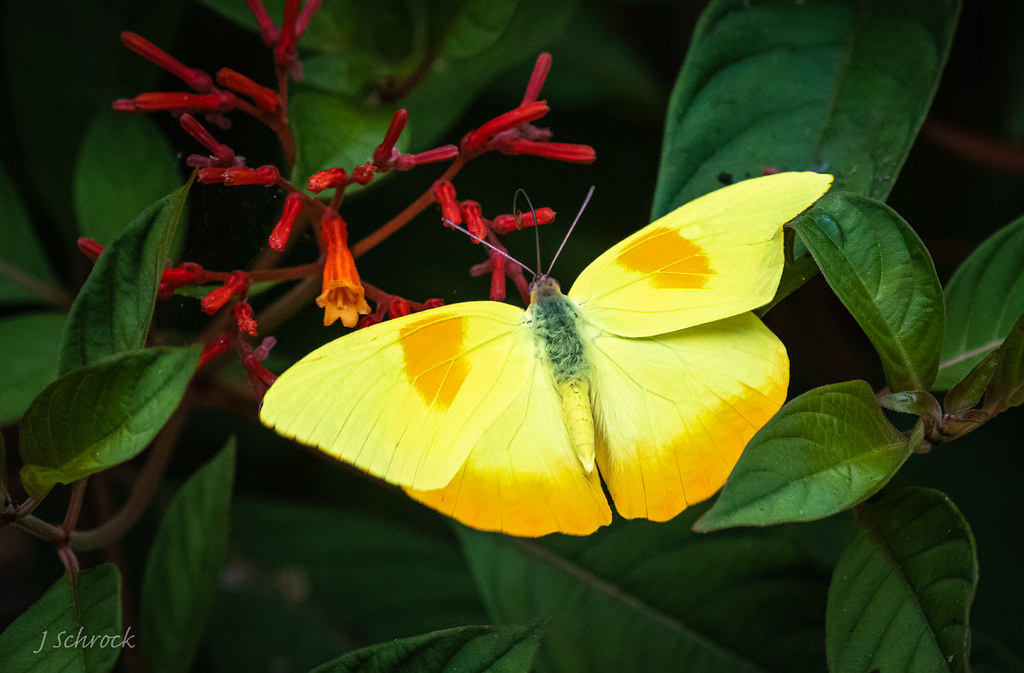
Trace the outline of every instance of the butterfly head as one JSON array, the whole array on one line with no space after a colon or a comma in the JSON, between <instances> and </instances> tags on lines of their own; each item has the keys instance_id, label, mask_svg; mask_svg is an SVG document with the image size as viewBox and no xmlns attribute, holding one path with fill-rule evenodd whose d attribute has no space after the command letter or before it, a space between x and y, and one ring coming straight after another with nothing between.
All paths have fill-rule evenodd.
<instances>
[{"instance_id":1,"label":"butterfly head","mask_svg":"<svg viewBox=\"0 0 1024 673\"><path fill-rule=\"evenodd\" d=\"M545 298L562 294L559 283L553 278L546 274L542 274L535 277L529 286L530 298L531 303L535 303Z\"/></svg>"}]
</instances>

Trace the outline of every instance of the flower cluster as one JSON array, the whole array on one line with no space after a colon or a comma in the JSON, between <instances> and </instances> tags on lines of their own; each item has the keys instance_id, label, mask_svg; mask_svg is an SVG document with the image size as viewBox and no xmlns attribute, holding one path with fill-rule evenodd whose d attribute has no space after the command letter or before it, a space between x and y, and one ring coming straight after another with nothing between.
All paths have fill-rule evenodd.
<instances>
[{"instance_id":1,"label":"flower cluster","mask_svg":"<svg viewBox=\"0 0 1024 673\"><path fill-rule=\"evenodd\" d=\"M311 230L319 243L320 257L315 262L295 267L275 267L276 259L265 257L253 270L210 271L190 261L164 270L157 295L164 300L183 287L220 283L200 299L201 310L212 315L226 309L225 327L212 335L202 357L201 365L234 348L259 393L274 380L260 362L274 342L269 337L254 349L248 340L258 336L261 318L254 314L248 295L252 283L294 280L320 274L320 292L314 300L324 311L324 325L339 321L347 327L363 326L441 305L437 298L418 303L391 294L361 281L355 260L433 204L439 204L444 222L455 226L464 222L473 240L488 243L488 259L470 270L473 275L491 274L491 299L504 299L506 278L511 278L526 301L527 283L519 267L508 263L499 236L524 227L551 222L556 214L549 208L486 219L475 200L457 200L452 179L469 161L491 150L511 155L525 154L585 164L595 160L595 150L587 145L550 142L551 130L533 125L551 109L538 96L552 62L549 54L539 56L521 104L464 135L459 145L447 145L416 153L404 153L396 147L410 115L406 109L396 110L380 144L362 165L329 167L310 176L305 185L293 185L275 165L251 166L232 148L218 141L211 129L229 128L231 113L249 114L276 132L286 160L293 165L296 151L287 116L287 80L302 78L296 46L319 6L319 0L286 0L281 27L275 25L260 0L247 0L265 43L271 48L277 75L276 88L267 87L234 70L225 67L213 74L185 65L139 35L127 32L121 35L124 45L177 77L191 90L186 92L149 92L113 102L114 109L125 112L168 111L177 116L181 127L207 151L190 155L185 162L196 170L198 183L274 188L285 193L281 215L269 234L269 250L282 253L299 230ZM350 246L349 229L340 211L347 187L368 184L379 174L438 163L447 163L447 169L428 191L388 222ZM84 253L95 259L103 249L85 238L78 243ZM281 306L271 305L266 312L282 313ZM296 302L292 293L278 301Z\"/></svg>"}]
</instances>

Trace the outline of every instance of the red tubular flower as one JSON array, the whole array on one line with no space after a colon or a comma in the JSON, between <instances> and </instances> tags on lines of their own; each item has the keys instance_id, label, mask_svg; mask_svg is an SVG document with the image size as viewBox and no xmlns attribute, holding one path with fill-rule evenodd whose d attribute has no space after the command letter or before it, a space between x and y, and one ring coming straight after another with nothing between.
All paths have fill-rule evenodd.
<instances>
[{"instance_id":1,"label":"red tubular flower","mask_svg":"<svg viewBox=\"0 0 1024 673\"><path fill-rule=\"evenodd\" d=\"M221 182L228 186L254 185L271 186L275 185L280 177L278 169L270 164L256 168L242 167L213 167L201 168L198 172L198 181L204 184L211 184Z\"/></svg>"},{"instance_id":2,"label":"red tubular flower","mask_svg":"<svg viewBox=\"0 0 1024 673\"><path fill-rule=\"evenodd\" d=\"M427 310L444 306L444 302L443 299L437 298L431 298L424 301L422 310Z\"/></svg>"},{"instance_id":3,"label":"red tubular flower","mask_svg":"<svg viewBox=\"0 0 1024 673\"><path fill-rule=\"evenodd\" d=\"M491 283L489 296L492 301L500 301L504 300L506 295L505 272L506 261L505 257L493 250L489 252L492 264L491 277Z\"/></svg>"},{"instance_id":4,"label":"red tubular flower","mask_svg":"<svg viewBox=\"0 0 1024 673\"><path fill-rule=\"evenodd\" d=\"M280 68L290 68L296 59L296 23L299 11L299 0L286 0L281 28L278 39L273 52L275 65Z\"/></svg>"},{"instance_id":5,"label":"red tubular flower","mask_svg":"<svg viewBox=\"0 0 1024 673\"><path fill-rule=\"evenodd\" d=\"M222 286L212 291L202 298L201 303L202 310L209 314L213 314L227 303L232 297L245 293L250 285L248 274L241 271L235 271L230 274L228 278Z\"/></svg>"},{"instance_id":6,"label":"red tubular flower","mask_svg":"<svg viewBox=\"0 0 1024 673\"><path fill-rule=\"evenodd\" d=\"M261 361L267 357L271 348L275 345L276 341L273 337L266 337L259 347L253 350L249 344L242 342L238 345L241 352L241 362L247 371L248 378L255 391L257 399L261 401L268 388L273 384L277 377L263 366Z\"/></svg>"},{"instance_id":7,"label":"red tubular flower","mask_svg":"<svg viewBox=\"0 0 1024 673\"><path fill-rule=\"evenodd\" d=\"M234 335L230 332L224 332L217 335L214 340L203 349L198 366L201 367L211 360L227 351L234 343Z\"/></svg>"},{"instance_id":8,"label":"red tubular flower","mask_svg":"<svg viewBox=\"0 0 1024 673\"><path fill-rule=\"evenodd\" d=\"M375 173L373 165L371 162L366 162L368 163L353 168L352 181L362 185L368 184L372 179Z\"/></svg>"},{"instance_id":9,"label":"red tubular flower","mask_svg":"<svg viewBox=\"0 0 1024 673\"><path fill-rule=\"evenodd\" d=\"M188 109L196 109L215 110L223 112L229 111L234 108L236 101L235 96L229 92L194 94L175 92L152 92L137 95L132 101L135 111L150 111ZM123 101L115 101L116 104Z\"/></svg>"},{"instance_id":10,"label":"red tubular flower","mask_svg":"<svg viewBox=\"0 0 1024 673\"><path fill-rule=\"evenodd\" d=\"M593 162L596 158L596 154L593 148L587 145L563 143L541 142L519 138L500 138L491 145L496 149L506 155L527 154L564 161L588 164Z\"/></svg>"},{"instance_id":11,"label":"red tubular flower","mask_svg":"<svg viewBox=\"0 0 1024 673\"><path fill-rule=\"evenodd\" d=\"M336 188L344 186L348 179L346 171L339 167L335 167L313 174L308 181L308 189L314 193L318 193L329 187Z\"/></svg>"},{"instance_id":12,"label":"red tubular flower","mask_svg":"<svg viewBox=\"0 0 1024 673\"><path fill-rule=\"evenodd\" d=\"M104 247L91 238L83 237L78 239L77 244L80 251L88 257L95 260L102 254Z\"/></svg>"},{"instance_id":13,"label":"red tubular flower","mask_svg":"<svg viewBox=\"0 0 1024 673\"><path fill-rule=\"evenodd\" d=\"M487 122L477 129L466 134L461 142L462 151L476 153L480 152L486 149L487 142L495 135L543 117L550 109L545 101L536 101L522 105Z\"/></svg>"},{"instance_id":14,"label":"red tubular flower","mask_svg":"<svg viewBox=\"0 0 1024 673\"><path fill-rule=\"evenodd\" d=\"M399 154L392 167L398 170L408 170L418 165L448 160L453 159L458 156L460 152L458 147L454 145L448 145L412 155L408 154Z\"/></svg>"},{"instance_id":15,"label":"red tubular flower","mask_svg":"<svg viewBox=\"0 0 1024 673\"><path fill-rule=\"evenodd\" d=\"M523 99L521 105L525 105L537 100L541 89L545 81L551 66L552 59L550 53L544 52L539 55L536 62Z\"/></svg>"},{"instance_id":16,"label":"red tubular flower","mask_svg":"<svg viewBox=\"0 0 1024 673\"><path fill-rule=\"evenodd\" d=\"M403 316L408 315L412 312L409 301L400 297L392 297L389 302L387 311L389 317L393 319Z\"/></svg>"},{"instance_id":17,"label":"red tubular flower","mask_svg":"<svg viewBox=\"0 0 1024 673\"><path fill-rule=\"evenodd\" d=\"M435 199L442 209L442 218L449 223L457 225L462 224L462 218L454 187L450 181L444 180L440 180L434 183L433 190Z\"/></svg>"},{"instance_id":18,"label":"red tubular flower","mask_svg":"<svg viewBox=\"0 0 1024 673\"><path fill-rule=\"evenodd\" d=\"M125 31L121 33L121 40L126 47L179 78L195 91L202 93L210 93L213 89L213 82L210 76L201 70L188 67L183 64L141 36L132 32Z\"/></svg>"},{"instance_id":19,"label":"red tubular flower","mask_svg":"<svg viewBox=\"0 0 1024 673\"><path fill-rule=\"evenodd\" d=\"M251 98L259 108L271 112L278 110L281 106L281 100L276 92L255 82L249 78L229 68L223 68L216 73L217 83L226 88Z\"/></svg>"},{"instance_id":20,"label":"red tubular flower","mask_svg":"<svg viewBox=\"0 0 1024 673\"><path fill-rule=\"evenodd\" d=\"M201 284L206 281L206 272L199 264L186 262L179 267L164 269L162 273L157 296L161 299L168 299L178 287Z\"/></svg>"},{"instance_id":21,"label":"red tubular flower","mask_svg":"<svg viewBox=\"0 0 1024 673\"><path fill-rule=\"evenodd\" d=\"M257 335L257 325L253 315L253 311L250 305L245 301L240 301L232 308L232 314L239 332L248 334L254 337Z\"/></svg>"},{"instance_id":22,"label":"red tubular flower","mask_svg":"<svg viewBox=\"0 0 1024 673\"><path fill-rule=\"evenodd\" d=\"M259 27L262 39L265 45L272 46L277 42L280 32L269 16L261 0L246 0L246 3L253 14Z\"/></svg>"},{"instance_id":23,"label":"red tubular flower","mask_svg":"<svg viewBox=\"0 0 1024 673\"><path fill-rule=\"evenodd\" d=\"M208 130L191 114L185 113L178 120L183 129L210 151L212 158L218 165L229 166L235 165L236 156L231 148L218 142Z\"/></svg>"},{"instance_id":24,"label":"red tubular flower","mask_svg":"<svg viewBox=\"0 0 1024 673\"><path fill-rule=\"evenodd\" d=\"M303 203L301 194L297 192L292 192L285 200L282 216L274 228L269 238L269 243L272 249L279 251L283 250L295 221L302 209Z\"/></svg>"},{"instance_id":25,"label":"red tubular flower","mask_svg":"<svg viewBox=\"0 0 1024 673\"><path fill-rule=\"evenodd\" d=\"M313 15L317 10L321 4L321 0L306 0L301 12L296 20L295 27L295 32L296 38L302 37Z\"/></svg>"},{"instance_id":26,"label":"red tubular flower","mask_svg":"<svg viewBox=\"0 0 1024 673\"><path fill-rule=\"evenodd\" d=\"M364 297L364 289L361 285L355 263L347 244L347 228L342 218L333 211L327 210L321 220L321 232L326 251L326 257L323 274L322 294L315 299L318 306L325 309L324 325L328 326L340 318L345 327L355 327L359 320L358 316L370 313L370 308Z\"/></svg>"},{"instance_id":27,"label":"red tubular flower","mask_svg":"<svg viewBox=\"0 0 1024 673\"><path fill-rule=\"evenodd\" d=\"M486 225L483 220L481 213L481 208L479 203L471 200L463 200L459 205L461 214L466 224L466 229L471 235L475 237L474 242L478 242L477 239L483 240L486 235Z\"/></svg>"},{"instance_id":28,"label":"red tubular flower","mask_svg":"<svg viewBox=\"0 0 1024 673\"><path fill-rule=\"evenodd\" d=\"M535 211L522 212L518 218L513 215L505 214L497 216L493 221L492 226L495 233L503 235L526 227L535 226L535 224L548 224L554 221L556 213L550 208L545 207L535 209ZM537 223L534 222L534 213L536 211Z\"/></svg>"},{"instance_id":29,"label":"red tubular flower","mask_svg":"<svg viewBox=\"0 0 1024 673\"><path fill-rule=\"evenodd\" d=\"M377 169L387 170L398 157L399 153L395 146L407 122L408 116L407 110L403 108L395 111L383 141L373 152L373 164Z\"/></svg>"}]
</instances>

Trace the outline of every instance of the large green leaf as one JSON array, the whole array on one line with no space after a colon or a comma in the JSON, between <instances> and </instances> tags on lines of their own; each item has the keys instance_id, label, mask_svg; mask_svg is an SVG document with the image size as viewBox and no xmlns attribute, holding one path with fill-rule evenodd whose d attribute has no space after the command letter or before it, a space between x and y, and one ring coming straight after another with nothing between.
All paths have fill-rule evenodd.
<instances>
[{"instance_id":1,"label":"large green leaf","mask_svg":"<svg viewBox=\"0 0 1024 673\"><path fill-rule=\"evenodd\" d=\"M1024 404L1024 315L1020 315L999 349L997 363L988 389L986 393L985 407L997 413L1012 407Z\"/></svg>"},{"instance_id":2,"label":"large green leaf","mask_svg":"<svg viewBox=\"0 0 1024 673\"><path fill-rule=\"evenodd\" d=\"M779 528L768 530L743 529L699 536L689 530L696 513L688 511L671 522L619 521L585 538L553 536L540 540L526 540L460 528L466 552L493 619L509 625L547 616L551 619L537 656L537 671L640 672L685 671L689 673L776 671L821 671L821 613L826 580L805 549Z\"/></svg>"},{"instance_id":3,"label":"large green leaf","mask_svg":"<svg viewBox=\"0 0 1024 673\"><path fill-rule=\"evenodd\" d=\"M43 301L53 302L55 298L53 287L56 279L46 254L37 235L33 230L21 198L7 172L0 166L0 222L2 222L4 241L0 249L0 305Z\"/></svg>"},{"instance_id":4,"label":"large green leaf","mask_svg":"<svg viewBox=\"0 0 1024 673\"><path fill-rule=\"evenodd\" d=\"M222 451L187 480L176 494L162 520L148 555L141 591L140 639L145 645L143 651L148 670L157 673L183 673L188 671L202 639L214 600L227 545L235 453L234 441L230 442Z\"/></svg>"},{"instance_id":5,"label":"large green leaf","mask_svg":"<svg viewBox=\"0 0 1024 673\"><path fill-rule=\"evenodd\" d=\"M174 152L153 121L146 116L130 116L108 110L96 115L87 129L78 157L74 174L74 204L80 234L93 239L105 246L110 245L134 219L152 203L175 189L182 181L175 167Z\"/></svg>"},{"instance_id":6,"label":"large green leaf","mask_svg":"<svg viewBox=\"0 0 1024 673\"><path fill-rule=\"evenodd\" d=\"M910 454L915 443L898 432L884 417L868 384L863 381L852 381L816 388L790 401L758 432L747 446L713 507L696 523L695 530L706 531L741 525L767 525L790 521L806 521L826 517L857 504L876 492L892 477Z\"/></svg>"},{"instance_id":7,"label":"large green leaf","mask_svg":"<svg viewBox=\"0 0 1024 673\"><path fill-rule=\"evenodd\" d=\"M960 8L960 0L828 0L820 2L794 2L778 0L714 0L703 13L677 81L668 111L660 174L653 209L655 218L719 186L720 173L739 179L760 175L764 167L801 171L816 167L837 175L836 188L884 199L896 178L930 104L946 59Z\"/></svg>"},{"instance_id":8,"label":"large green leaf","mask_svg":"<svg viewBox=\"0 0 1024 673\"><path fill-rule=\"evenodd\" d=\"M5 361L3 367L3 383L0 387L0 424L11 422L20 418L35 397L57 377L57 359L65 318L63 314L49 313L24 313L0 320L0 342L3 346Z\"/></svg>"},{"instance_id":9,"label":"large green leaf","mask_svg":"<svg viewBox=\"0 0 1024 673\"><path fill-rule=\"evenodd\" d=\"M949 389L965 376L984 355L999 346L1018 318L1024 311L1024 216L1015 220L985 240L956 271L945 288L946 315L945 336L941 353L942 365L934 385L939 390Z\"/></svg>"},{"instance_id":10,"label":"large green leaf","mask_svg":"<svg viewBox=\"0 0 1024 673\"><path fill-rule=\"evenodd\" d=\"M97 364L76 369L50 384L33 402L25 414L20 430L21 478L26 491L35 498L42 498L57 482L66 484L130 459L142 451L159 431L177 406L198 364L200 349L195 346L188 348L163 347L123 353Z\"/></svg>"},{"instance_id":11,"label":"large green leaf","mask_svg":"<svg viewBox=\"0 0 1024 673\"><path fill-rule=\"evenodd\" d=\"M62 342L59 372L63 374L81 366L92 364L110 355L143 347L151 320L161 274L172 243L176 227L182 217L191 182L156 202L138 216L127 230L103 251L81 289L69 315Z\"/></svg>"},{"instance_id":12,"label":"large green leaf","mask_svg":"<svg viewBox=\"0 0 1024 673\"><path fill-rule=\"evenodd\" d=\"M942 289L929 253L922 242L902 218L885 205L866 197L848 193L829 193L819 201L816 208L797 218L790 224L801 236L833 290L868 336L881 358L889 389L895 392L927 389L934 380L938 367L944 321Z\"/></svg>"},{"instance_id":13,"label":"large green leaf","mask_svg":"<svg viewBox=\"0 0 1024 673\"><path fill-rule=\"evenodd\" d=\"M40 673L63 672L104 673L112 669L123 647L133 647L138 643L131 631L121 631L121 577L116 565L108 563L82 571L77 576L77 601L70 576L66 574L47 590L45 594L0 634L0 669L6 673Z\"/></svg>"},{"instance_id":14,"label":"large green leaf","mask_svg":"<svg viewBox=\"0 0 1024 673\"><path fill-rule=\"evenodd\" d=\"M376 508L342 510L276 500L240 498L233 504L232 547L234 567L259 568L261 572L245 574L221 589L205 648L227 671L273 659L286 663L291 670L303 670L328 659L331 646L334 653L402 636L486 621L486 613L456 540L441 526L434 532L385 519ZM272 545L267 543L268 531L272 531Z\"/></svg>"},{"instance_id":15,"label":"large green leaf","mask_svg":"<svg viewBox=\"0 0 1024 673\"><path fill-rule=\"evenodd\" d=\"M831 673L868 673L875 670L888 673L951 672L966 671L969 646L968 613L979 576L973 535L960 513L945 494L929 489L908 488L876 504L861 507L858 530L838 563L828 595L826 647Z\"/></svg>"},{"instance_id":16,"label":"large green leaf","mask_svg":"<svg viewBox=\"0 0 1024 673\"><path fill-rule=\"evenodd\" d=\"M498 627L476 626L457 628L392 641L357 650L316 668L312 673L456 673L460 672L517 673L528 673L538 646L542 629L535 623L516 627Z\"/></svg>"}]
</instances>

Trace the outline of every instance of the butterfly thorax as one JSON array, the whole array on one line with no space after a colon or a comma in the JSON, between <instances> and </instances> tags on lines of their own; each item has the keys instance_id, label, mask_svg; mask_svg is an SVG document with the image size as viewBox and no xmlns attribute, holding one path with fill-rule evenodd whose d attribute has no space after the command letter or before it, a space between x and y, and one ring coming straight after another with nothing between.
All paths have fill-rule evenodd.
<instances>
[{"instance_id":1,"label":"butterfly thorax","mask_svg":"<svg viewBox=\"0 0 1024 673\"><path fill-rule=\"evenodd\" d=\"M580 327L581 323L578 307L561 292L558 282L546 276L540 276L531 284L531 302L527 312L527 320L535 336L539 355L550 363L554 383L562 404L563 417L575 452L585 470L590 473L594 466L594 428L590 397L590 365Z\"/></svg>"}]
</instances>

